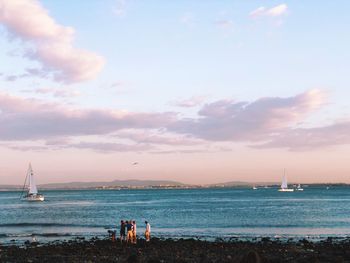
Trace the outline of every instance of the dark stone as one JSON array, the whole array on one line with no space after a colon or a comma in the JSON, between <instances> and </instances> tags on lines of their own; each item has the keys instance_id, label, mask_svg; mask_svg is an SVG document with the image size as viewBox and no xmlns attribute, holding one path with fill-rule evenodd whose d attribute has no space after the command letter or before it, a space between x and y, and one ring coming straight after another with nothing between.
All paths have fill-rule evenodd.
<instances>
[{"instance_id":1,"label":"dark stone","mask_svg":"<svg viewBox=\"0 0 350 263\"><path fill-rule=\"evenodd\" d=\"M243 263L261 263L261 259L259 255L256 251L249 251L242 259L240 262Z\"/></svg>"},{"instance_id":2,"label":"dark stone","mask_svg":"<svg viewBox=\"0 0 350 263\"><path fill-rule=\"evenodd\" d=\"M137 255L133 254L135 255L130 255L127 260L128 263L137 263L138 262L138 258Z\"/></svg>"}]
</instances>

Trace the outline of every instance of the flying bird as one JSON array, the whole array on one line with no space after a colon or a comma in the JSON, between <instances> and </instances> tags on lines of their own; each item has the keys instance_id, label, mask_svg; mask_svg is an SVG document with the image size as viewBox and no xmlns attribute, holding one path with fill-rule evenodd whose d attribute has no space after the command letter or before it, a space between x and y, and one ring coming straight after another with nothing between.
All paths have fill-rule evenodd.
<instances>
[{"instance_id":1,"label":"flying bird","mask_svg":"<svg viewBox=\"0 0 350 263\"><path fill-rule=\"evenodd\" d=\"M138 165L138 162L135 162L131 165Z\"/></svg>"}]
</instances>

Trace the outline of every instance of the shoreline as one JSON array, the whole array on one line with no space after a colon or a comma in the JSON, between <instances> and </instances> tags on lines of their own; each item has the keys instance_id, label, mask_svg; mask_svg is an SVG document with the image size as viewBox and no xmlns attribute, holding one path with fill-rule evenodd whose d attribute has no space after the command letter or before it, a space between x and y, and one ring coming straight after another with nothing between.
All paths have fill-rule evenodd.
<instances>
[{"instance_id":1,"label":"shoreline","mask_svg":"<svg viewBox=\"0 0 350 263\"><path fill-rule=\"evenodd\" d=\"M251 183L234 185L224 184L197 185L186 184L178 185L147 185L139 186L125 185L105 186L77 187L71 187L67 186L63 187L41 187L39 184L40 191L90 191L94 190L109 191L132 190L181 190L222 189L252 189L253 186L255 186L259 189L280 189L280 183L260 184L262 183ZM332 188L350 188L350 183L304 183L303 187L307 189ZM0 192L21 192L23 187L15 186L4 187L0 185ZM290 185L296 187L298 183L290 183Z\"/></svg>"},{"instance_id":2,"label":"shoreline","mask_svg":"<svg viewBox=\"0 0 350 263\"><path fill-rule=\"evenodd\" d=\"M350 235L346 234L342 235L304 235L297 236L279 235L270 236L268 235L252 235L248 236L244 235L220 236L209 236L187 235L167 235L155 234L154 238L161 241L170 240L174 241L183 240L194 240L202 242L207 242L211 243L216 242L224 243L243 242L255 243L264 242L291 243L305 242L314 243L319 243L332 241L332 243L340 243L348 241L350 242ZM67 243L81 241L108 240L109 233L107 232L98 234L84 235L64 233L35 233L22 235L4 234L0 234L0 246L6 247L11 246L19 246L19 247L31 244L33 237L36 241L36 244L41 245L50 245L54 243ZM138 240L142 240L142 238L138 235ZM116 230L108 230L112 232Z\"/></svg>"},{"instance_id":3,"label":"shoreline","mask_svg":"<svg viewBox=\"0 0 350 263\"><path fill-rule=\"evenodd\" d=\"M147 242L143 239L139 239L136 245L121 243L117 239L114 243L109 239L103 239L93 238L89 240L79 239L67 241L53 242L44 244L40 243L28 243L22 246L12 245L0 245L0 262L350 262L350 239L335 242L332 238L317 242L310 242L307 240L281 242L276 240L264 239L255 242L234 240L230 241L207 241L192 239L166 239L152 238L151 242Z\"/></svg>"}]
</instances>

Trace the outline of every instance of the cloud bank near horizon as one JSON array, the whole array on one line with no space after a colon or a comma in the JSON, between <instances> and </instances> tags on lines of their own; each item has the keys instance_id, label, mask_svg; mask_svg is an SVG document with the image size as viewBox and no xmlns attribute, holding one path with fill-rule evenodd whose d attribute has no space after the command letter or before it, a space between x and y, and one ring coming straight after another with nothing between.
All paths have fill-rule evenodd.
<instances>
[{"instance_id":1,"label":"cloud bank near horizon","mask_svg":"<svg viewBox=\"0 0 350 263\"><path fill-rule=\"evenodd\" d=\"M222 100L207 104L202 107L198 113L199 118L191 118L180 120L170 128L181 133L188 133L200 138L212 141L263 141L272 134L281 132L292 127L297 123L301 121L323 104L325 98L325 94L318 90L312 90L289 98L269 97L259 99L253 102L237 102L230 100Z\"/></svg>"},{"instance_id":2,"label":"cloud bank near horizon","mask_svg":"<svg viewBox=\"0 0 350 263\"><path fill-rule=\"evenodd\" d=\"M0 140L30 140L70 136L99 135L106 135L122 129L131 128L141 129L148 128L159 128L164 127L175 118L175 114L167 112L163 113L134 113L118 110L89 109L85 110L69 108L70 107L52 103L46 103L42 101L33 99L26 99L19 97L9 95L5 93L0 93Z\"/></svg>"},{"instance_id":3,"label":"cloud bank near horizon","mask_svg":"<svg viewBox=\"0 0 350 263\"><path fill-rule=\"evenodd\" d=\"M26 48L24 56L32 60L40 62L43 68L39 69L27 69L28 72L38 76L45 76L50 72L56 81L66 83L73 83L85 81L95 78L102 69L105 63L104 58L92 52L85 50L73 47L73 43L75 32L72 27L64 26L59 24L51 17L46 9L36 0L14 0L8 1L4 0L0 0L0 24L4 25L12 35L30 44L30 48Z\"/></svg>"},{"instance_id":4,"label":"cloud bank near horizon","mask_svg":"<svg viewBox=\"0 0 350 263\"><path fill-rule=\"evenodd\" d=\"M249 146L257 148L285 148L291 150L311 150L317 148L350 143L350 120L322 127L303 128L299 125L314 112L324 105L326 94L318 90L311 90L294 96L285 98L275 97L266 97L250 102L227 100L220 100L208 103L201 107L196 118L181 118L177 112L130 112L112 109L78 109L63 105L14 96L4 93L0 93L0 142L41 140L47 141L46 148L58 144L61 148L94 149L98 151L147 151L153 149L153 145L165 145L169 147L185 146L189 147L219 142L244 143ZM85 136L96 136L102 140L86 141L80 139ZM49 143L57 140L61 143ZM71 143L70 139L76 140Z\"/></svg>"}]
</instances>

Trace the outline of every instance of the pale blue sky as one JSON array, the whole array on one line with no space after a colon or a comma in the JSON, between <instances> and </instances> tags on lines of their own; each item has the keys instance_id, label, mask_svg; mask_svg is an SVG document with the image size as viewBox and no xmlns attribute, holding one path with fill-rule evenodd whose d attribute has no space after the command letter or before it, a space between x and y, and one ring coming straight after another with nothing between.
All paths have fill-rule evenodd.
<instances>
[{"instance_id":1,"label":"pale blue sky","mask_svg":"<svg viewBox=\"0 0 350 263\"><path fill-rule=\"evenodd\" d=\"M93 106L115 106L115 102L130 110L161 110L167 107L167 103L175 98L186 98L193 95L208 95L212 98L221 98L232 97L241 100L250 100L265 96L288 96L313 88L323 88L332 92L331 98L341 105L345 105L349 79L347 75L350 54L346 51L350 43L350 37L347 33L350 22L346 6L350 5L345 1L330 2L308 1L303 3L292 1L284 1L288 6L288 14L280 18L268 18L252 19L248 14L259 6L273 7L283 2L277 1L127 1L122 6L125 13L120 17L112 11L120 6L119 1L45 1L41 2L59 24L73 27L76 31L75 46L93 51L106 58L106 66L95 81L69 86L91 94L99 93L100 98L76 98L76 102ZM3 56L2 72L11 73L21 73L17 64L26 65L26 60ZM108 87L115 82L120 82L122 94L110 94ZM2 50L12 50L14 45L3 38L0 46ZM233 25L222 29L217 23L224 20L231 21ZM190 21L186 23L181 21L186 15ZM27 85L33 80L25 80L22 85ZM18 85L10 85L12 89L17 89Z\"/></svg>"},{"instance_id":2,"label":"pale blue sky","mask_svg":"<svg viewBox=\"0 0 350 263\"><path fill-rule=\"evenodd\" d=\"M225 118L217 113L217 103L207 109L208 115L198 115L205 104L223 100L228 104L236 102L253 102L262 98L295 98L287 101L291 111L298 111L284 117L293 122L282 125L288 135L297 127L319 127L328 131L329 141L318 143L332 146L339 145L348 149L348 141L334 137L325 126L348 120L350 111L348 100L350 83L349 72L350 64L349 1L247 1L243 0L211 1L182 1L90 0L86 1L50 0L22 0L37 6L44 7L58 26L75 28L74 40L71 45L77 49L84 49L103 58L105 64L88 79L71 83L53 80L49 66L58 47L53 46L49 58L38 55L33 56L31 61L25 53L29 50L41 49L43 39L33 33L30 39L26 38L32 29L22 29L15 19L0 18L0 84L1 91L24 100L35 98L38 105L49 103L81 110L122 110L133 113L162 113L170 111L176 113L179 119L177 124L150 125L152 129L164 129L168 132L206 140L203 146L231 148L245 144L247 153L252 150L248 147L253 143L262 142L262 134L231 138L225 131L220 135L199 133L200 128L218 124L209 120L197 127L192 126L203 117ZM75 134L75 130L63 135L59 132L53 138L68 139L77 142L82 140L84 133ZM44 78L29 74L22 76L28 68L42 68L50 73ZM269 134L281 133L280 127L273 118L267 122ZM181 107L174 105L188 99L197 99L200 103L193 107ZM326 97L315 111L312 103L318 103L319 93L306 93L316 88ZM102 140L111 139L109 134L117 131L113 130L104 133L90 133ZM297 145L298 139L288 137L292 143L280 151L285 153ZM287 9L275 15L268 13L271 9L284 5ZM250 13L263 6L266 13L253 17ZM247 112L248 116L260 124L260 116ZM150 129L148 125L134 126L130 129ZM56 38L49 36L51 43L60 42L60 35ZM192 124L185 123L183 117L193 117ZM225 151L220 152L229 161L231 155ZM53 135L41 136L41 144ZM146 142L133 138L138 145ZM0 3L8 4L11 0L0 0ZM317 129L302 132L318 133ZM277 139L279 147L286 144ZM55 70L60 71L60 66L54 65ZM262 149L260 153L271 151ZM252 132L243 130L242 134ZM233 105L226 111L231 112Z\"/></svg>"}]
</instances>

